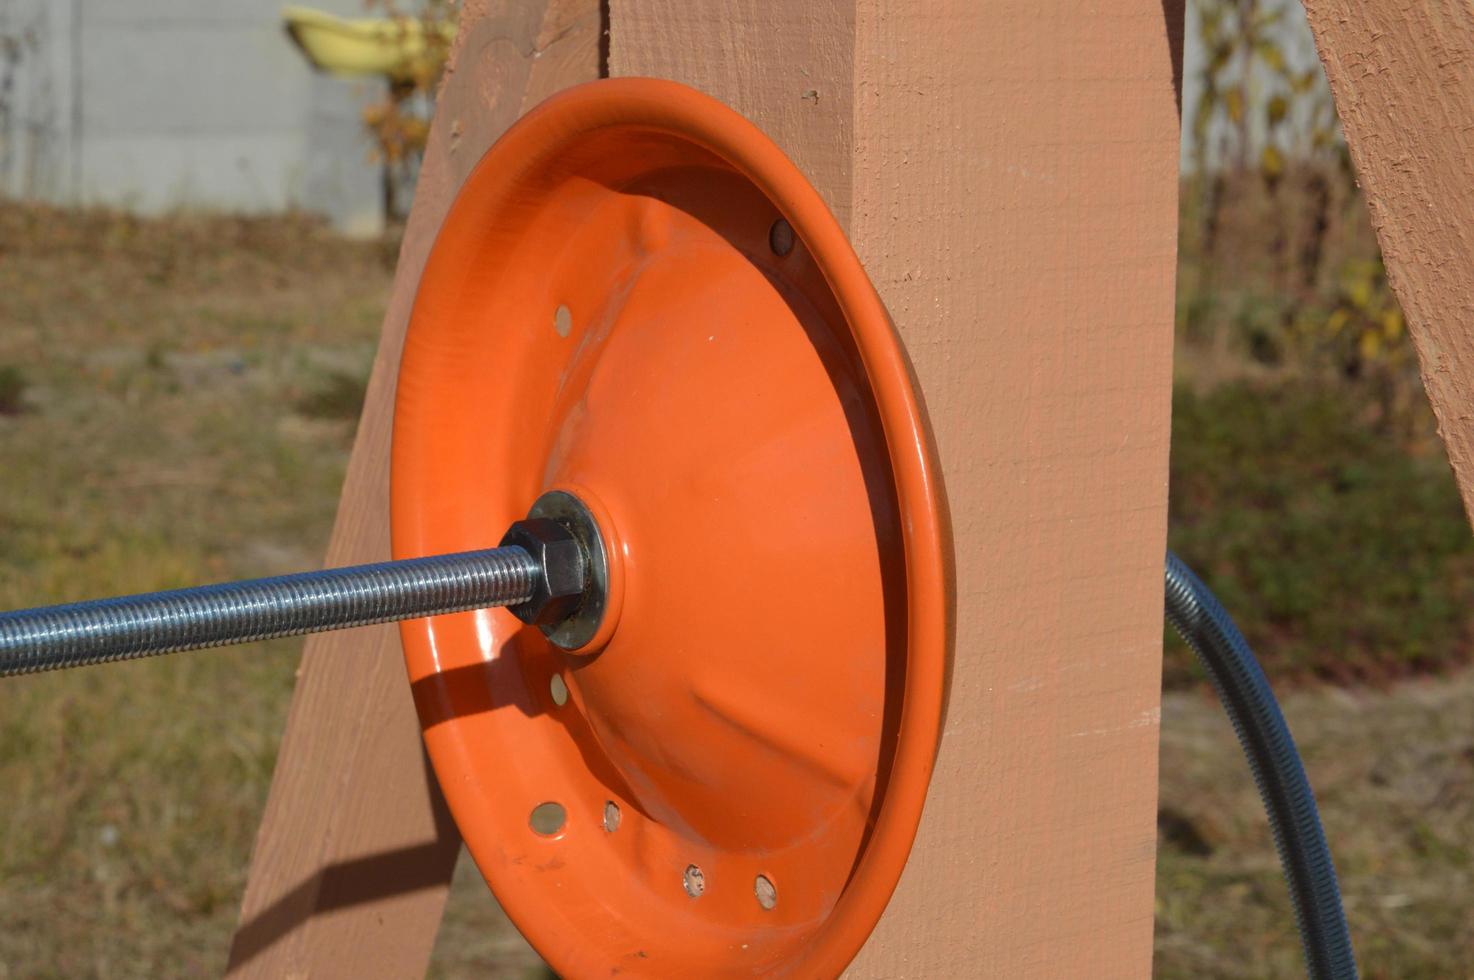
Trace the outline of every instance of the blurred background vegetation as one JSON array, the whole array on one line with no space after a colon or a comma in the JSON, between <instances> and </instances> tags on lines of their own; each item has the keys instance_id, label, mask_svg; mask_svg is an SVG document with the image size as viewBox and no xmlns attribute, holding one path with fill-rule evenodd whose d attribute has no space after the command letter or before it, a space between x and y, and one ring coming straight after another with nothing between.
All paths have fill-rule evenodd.
<instances>
[{"instance_id":1,"label":"blurred background vegetation","mask_svg":"<svg viewBox=\"0 0 1474 980\"><path fill-rule=\"evenodd\" d=\"M1299 3L1288 0L1188 0L1169 544L1209 582L1241 625L1280 693L1321 802L1365 976L1456 977L1474 972L1474 681L1467 670L1474 609L1474 543L1421 383L1401 312L1393 297ZM1234 742L1185 646L1169 635L1164 670L1155 968L1159 976L1303 976L1289 904L1259 803Z\"/></svg>"},{"instance_id":2,"label":"blurred background vegetation","mask_svg":"<svg viewBox=\"0 0 1474 980\"><path fill-rule=\"evenodd\" d=\"M1189 0L1169 543L1223 596L1281 692L1322 802L1366 976L1463 977L1474 960L1474 677L1467 669L1474 604L1474 546L1298 5L1280 0ZM309 216L258 218L181 214L161 219L0 203L0 608L313 567L324 552L398 246L396 241L348 242ZM223 963L293 681L300 641L287 640L103 670L10 680L0 695L0 977L218 975ZM1230 731L1186 650L1169 636L1164 674L1156 972L1162 976L1300 976L1293 920L1254 788ZM539 963L503 919L469 862L462 862L431 970L435 976L535 976ZM430 71L365 108L366 133L391 167L412 167L422 147ZM449 5L433 3L399 16L443 17Z\"/></svg>"},{"instance_id":3,"label":"blurred background vegetation","mask_svg":"<svg viewBox=\"0 0 1474 980\"><path fill-rule=\"evenodd\" d=\"M361 117L373 144L372 158L382 166L383 204L386 218L392 226L407 219L409 202L428 138L435 95L455 31L458 6L455 0L421 0L413 6L397 0L365 0L366 9L392 22L403 37L413 33L423 48L388 80L382 95L364 106Z\"/></svg>"},{"instance_id":4,"label":"blurred background vegetation","mask_svg":"<svg viewBox=\"0 0 1474 980\"><path fill-rule=\"evenodd\" d=\"M1171 545L1202 573L1241 619L1270 676L1283 683L1316 680L1375 683L1455 669L1466 664L1474 587L1474 547L1423 390L1401 312L1390 289L1319 64L1297 67L1290 54L1305 26L1297 4L1275 0L1191 0L1201 59L1184 134L1185 161L1179 246L1177 375L1172 448ZM1182 685L1195 675L1181 646L1170 646L1167 685Z\"/></svg>"}]
</instances>

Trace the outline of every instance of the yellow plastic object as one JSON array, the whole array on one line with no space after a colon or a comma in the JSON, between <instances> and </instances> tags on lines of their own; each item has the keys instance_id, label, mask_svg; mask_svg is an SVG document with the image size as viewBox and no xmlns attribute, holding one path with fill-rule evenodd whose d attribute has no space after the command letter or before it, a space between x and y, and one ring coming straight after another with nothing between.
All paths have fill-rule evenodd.
<instances>
[{"instance_id":1,"label":"yellow plastic object","mask_svg":"<svg viewBox=\"0 0 1474 980\"><path fill-rule=\"evenodd\" d=\"M432 44L421 21L413 17L346 19L312 8L290 5L282 8L282 16L289 34L315 68L344 76L381 75L395 81L409 81L437 71L455 32L455 25L445 24L438 29L440 43Z\"/></svg>"}]
</instances>

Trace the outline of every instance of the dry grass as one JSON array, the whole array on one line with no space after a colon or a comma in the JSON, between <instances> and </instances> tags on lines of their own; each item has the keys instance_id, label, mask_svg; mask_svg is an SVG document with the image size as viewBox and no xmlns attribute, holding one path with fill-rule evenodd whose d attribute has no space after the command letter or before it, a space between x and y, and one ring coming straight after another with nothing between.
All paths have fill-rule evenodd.
<instances>
[{"instance_id":1,"label":"dry grass","mask_svg":"<svg viewBox=\"0 0 1474 980\"><path fill-rule=\"evenodd\" d=\"M392 245L343 242L306 219L248 220L184 216L164 222L0 204L0 374L18 379L7 388L16 403L0 417L0 609L316 567L332 523L362 386L372 357L391 273ZM290 696L300 641L281 641L113 667L8 680L0 693L0 977L212 976L221 971ZM490 902L474 909L490 936L513 937L510 977L534 962ZM446 974L490 959L461 960L453 947L440 955ZM472 899L476 886L457 893L456 910Z\"/></svg>"},{"instance_id":2,"label":"dry grass","mask_svg":"<svg viewBox=\"0 0 1474 980\"><path fill-rule=\"evenodd\" d=\"M1319 688L1285 695L1283 705L1315 788L1337 865L1352 932L1364 975L1370 978L1446 978L1469 976L1474 959L1474 675L1409 682L1381 692ZM1206 693L1168 693L1163 703L1155 971L1160 977L1294 977L1305 975L1287 895L1260 803L1231 729L1215 702Z\"/></svg>"}]
</instances>

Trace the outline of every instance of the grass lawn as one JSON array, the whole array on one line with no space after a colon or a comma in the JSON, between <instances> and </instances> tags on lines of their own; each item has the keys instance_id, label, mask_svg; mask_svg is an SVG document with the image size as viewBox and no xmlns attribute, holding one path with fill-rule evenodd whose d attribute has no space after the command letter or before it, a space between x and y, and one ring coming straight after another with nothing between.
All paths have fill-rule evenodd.
<instances>
[{"instance_id":1,"label":"grass lawn","mask_svg":"<svg viewBox=\"0 0 1474 980\"><path fill-rule=\"evenodd\" d=\"M392 247L342 241L306 219L179 218L162 222L0 205L0 609L318 567L324 552L392 273ZM0 691L0 977L216 976L221 972L290 697L301 639L288 639L198 654L6 680ZM464 937L436 954L439 975L521 976L537 964L466 862L443 935Z\"/></svg>"}]
</instances>

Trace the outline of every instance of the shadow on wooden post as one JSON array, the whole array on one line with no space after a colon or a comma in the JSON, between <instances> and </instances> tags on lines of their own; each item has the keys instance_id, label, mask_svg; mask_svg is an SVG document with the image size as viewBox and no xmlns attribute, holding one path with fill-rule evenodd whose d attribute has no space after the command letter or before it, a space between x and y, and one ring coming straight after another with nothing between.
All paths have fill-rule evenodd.
<instances>
[{"instance_id":1,"label":"shadow on wooden post","mask_svg":"<svg viewBox=\"0 0 1474 980\"><path fill-rule=\"evenodd\" d=\"M237 971L284 936L299 928L311 915L327 913L420 890L443 887L451 878L462 841L434 777L429 780L431 808L437 832L435 838L422 844L395 849L329 865L310 876L238 927L230 951L228 972Z\"/></svg>"},{"instance_id":2,"label":"shadow on wooden post","mask_svg":"<svg viewBox=\"0 0 1474 980\"><path fill-rule=\"evenodd\" d=\"M305 647L289 719L253 858L228 972L233 977L416 976L427 967L461 841L426 763L396 627L380 626L312 637ZM522 113L558 90L599 77L603 22L599 0L466 0L448 65L409 220L327 560L330 566L389 558L388 462L396 372L413 299L431 244L458 187L489 145Z\"/></svg>"}]
</instances>

